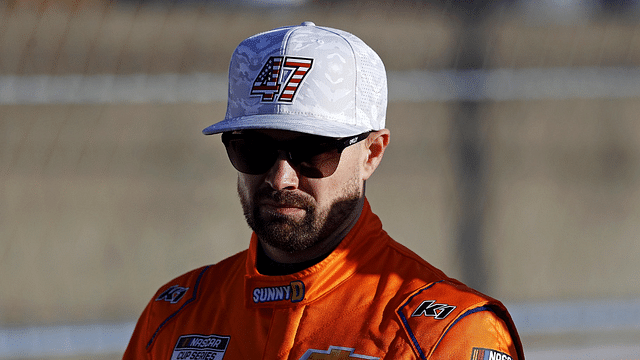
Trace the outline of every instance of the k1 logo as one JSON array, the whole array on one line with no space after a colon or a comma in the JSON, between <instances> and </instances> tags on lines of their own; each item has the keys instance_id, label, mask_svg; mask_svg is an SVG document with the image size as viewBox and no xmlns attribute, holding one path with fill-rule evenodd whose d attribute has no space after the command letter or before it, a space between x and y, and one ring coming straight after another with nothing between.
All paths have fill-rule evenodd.
<instances>
[{"instance_id":1,"label":"k1 logo","mask_svg":"<svg viewBox=\"0 0 640 360\"><path fill-rule=\"evenodd\" d=\"M430 300L426 301L423 301L416 309L411 316L414 317L422 316L433 317L436 319L441 320L450 314L456 307L445 304L437 304L435 300Z\"/></svg>"},{"instance_id":2,"label":"k1 logo","mask_svg":"<svg viewBox=\"0 0 640 360\"><path fill-rule=\"evenodd\" d=\"M184 296L189 288L182 287L177 285L173 285L159 295L156 301L166 301L174 304L180 301Z\"/></svg>"}]
</instances>

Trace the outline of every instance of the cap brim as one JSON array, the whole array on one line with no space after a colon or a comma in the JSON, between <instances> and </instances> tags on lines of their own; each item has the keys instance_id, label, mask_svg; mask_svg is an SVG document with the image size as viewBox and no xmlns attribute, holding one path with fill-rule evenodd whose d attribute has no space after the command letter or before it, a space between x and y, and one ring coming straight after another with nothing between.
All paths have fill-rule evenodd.
<instances>
[{"instance_id":1,"label":"cap brim","mask_svg":"<svg viewBox=\"0 0 640 360\"><path fill-rule=\"evenodd\" d=\"M208 127L203 130L203 134L210 135L231 131L246 130L268 129L292 131L314 135L338 138L352 136L373 130L380 130L358 125L340 123L333 120L332 121L295 115L271 114L265 114L261 115L253 115L223 120Z\"/></svg>"}]
</instances>

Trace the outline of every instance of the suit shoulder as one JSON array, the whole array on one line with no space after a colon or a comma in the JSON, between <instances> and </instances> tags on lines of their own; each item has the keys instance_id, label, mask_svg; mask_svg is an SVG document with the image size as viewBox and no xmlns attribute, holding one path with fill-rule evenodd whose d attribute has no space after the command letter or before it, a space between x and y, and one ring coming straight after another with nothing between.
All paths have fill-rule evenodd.
<instances>
[{"instance_id":1,"label":"suit shoulder","mask_svg":"<svg viewBox=\"0 0 640 360\"><path fill-rule=\"evenodd\" d=\"M436 320L452 319L468 310L491 303L493 299L474 290L461 283L456 280L447 278L429 283L419 288L405 298L402 304L398 309L399 316L405 320L413 318L425 318L428 320L433 320L440 324L448 323Z\"/></svg>"},{"instance_id":2,"label":"suit shoulder","mask_svg":"<svg viewBox=\"0 0 640 360\"><path fill-rule=\"evenodd\" d=\"M407 274L420 278L427 283L429 283L446 279L449 279L446 274L425 260L410 249L393 239L389 238L388 247L394 255L395 259L393 262L397 264L394 270L399 271L403 271ZM386 259L380 259L384 261L390 261Z\"/></svg>"},{"instance_id":3,"label":"suit shoulder","mask_svg":"<svg viewBox=\"0 0 640 360\"><path fill-rule=\"evenodd\" d=\"M244 259L243 254L246 252L242 252L225 259L216 264L204 266L194 269L179 276L166 283L158 289L152 300L161 304L181 305L189 299L194 299L211 284L205 280L209 277L214 277L222 275L229 277L234 272L242 271L244 268ZM220 286L220 283L215 284Z\"/></svg>"},{"instance_id":4,"label":"suit shoulder","mask_svg":"<svg viewBox=\"0 0 640 360\"><path fill-rule=\"evenodd\" d=\"M225 281L211 281L211 279L231 279L236 277L232 276L233 272L241 272L244 268L245 251L230 257L216 264L205 266L192 270L177 277L163 285L149 302L141 319L146 323L141 325L149 331L149 338L146 348L152 345L158 333L168 324L187 312L201 299L206 299L211 292L228 285Z\"/></svg>"},{"instance_id":5,"label":"suit shoulder","mask_svg":"<svg viewBox=\"0 0 640 360\"><path fill-rule=\"evenodd\" d=\"M481 311L490 311L505 322L509 328L514 341L520 342L515 327L506 309L502 303L473 289L453 279L444 279L426 285L418 289L409 295L397 309L397 315L416 352L421 358L426 359L435 349L450 328L463 318L471 314Z\"/></svg>"},{"instance_id":6,"label":"suit shoulder","mask_svg":"<svg viewBox=\"0 0 640 360\"><path fill-rule=\"evenodd\" d=\"M177 277L166 283L158 289L152 300L160 303L165 302L172 304L177 304L183 301L183 299L187 299L197 291L196 286L205 274L205 273L211 269L212 265L205 266L192 270Z\"/></svg>"}]
</instances>

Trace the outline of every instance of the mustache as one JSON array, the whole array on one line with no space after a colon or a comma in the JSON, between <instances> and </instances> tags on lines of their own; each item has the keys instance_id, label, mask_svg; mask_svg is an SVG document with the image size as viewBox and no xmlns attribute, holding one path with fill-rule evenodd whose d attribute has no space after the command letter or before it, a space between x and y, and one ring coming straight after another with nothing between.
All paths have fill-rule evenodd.
<instances>
[{"instance_id":1,"label":"mustache","mask_svg":"<svg viewBox=\"0 0 640 360\"><path fill-rule=\"evenodd\" d=\"M314 206L312 202L307 198L301 195L288 190L275 190L268 188L262 188L255 193L255 203L258 204L266 202L282 206L288 206L297 207L305 209L312 209Z\"/></svg>"}]
</instances>

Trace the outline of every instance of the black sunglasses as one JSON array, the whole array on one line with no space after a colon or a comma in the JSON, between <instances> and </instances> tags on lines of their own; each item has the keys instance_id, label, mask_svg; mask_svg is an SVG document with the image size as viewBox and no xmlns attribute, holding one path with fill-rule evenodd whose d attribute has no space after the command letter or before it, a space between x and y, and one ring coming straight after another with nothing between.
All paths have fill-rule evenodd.
<instances>
[{"instance_id":1,"label":"black sunglasses","mask_svg":"<svg viewBox=\"0 0 640 360\"><path fill-rule=\"evenodd\" d=\"M251 131L227 132L222 134L222 141L226 148L230 161L237 170L246 174L259 175L267 173L278 160L280 151L284 151L288 162L297 169L302 176L313 178L321 178L331 176L338 167L341 155L344 149L367 138L370 132L363 133L355 136L335 139L335 138L316 136L303 136L289 141L278 141L264 134Z\"/></svg>"}]
</instances>

